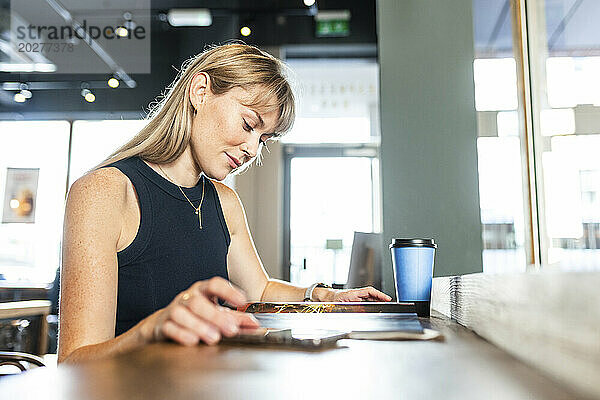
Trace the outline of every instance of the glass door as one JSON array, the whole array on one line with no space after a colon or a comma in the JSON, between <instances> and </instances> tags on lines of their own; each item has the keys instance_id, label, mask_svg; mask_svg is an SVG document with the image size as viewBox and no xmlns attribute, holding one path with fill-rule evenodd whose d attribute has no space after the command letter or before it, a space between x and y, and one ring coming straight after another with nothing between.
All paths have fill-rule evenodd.
<instances>
[{"instance_id":1,"label":"glass door","mask_svg":"<svg viewBox=\"0 0 600 400\"><path fill-rule=\"evenodd\" d=\"M373 179L376 168L375 149L372 150L372 156L353 156L349 154L327 155L328 150L313 148L296 151L287 159L286 166L289 172L287 185L289 196L287 204L289 227L289 240L287 244L290 266L290 281L294 284L305 286L315 282L324 282L330 284L344 284L347 280L354 231L373 232L378 218L375 214L378 202L374 194L379 192Z\"/></svg>"}]
</instances>

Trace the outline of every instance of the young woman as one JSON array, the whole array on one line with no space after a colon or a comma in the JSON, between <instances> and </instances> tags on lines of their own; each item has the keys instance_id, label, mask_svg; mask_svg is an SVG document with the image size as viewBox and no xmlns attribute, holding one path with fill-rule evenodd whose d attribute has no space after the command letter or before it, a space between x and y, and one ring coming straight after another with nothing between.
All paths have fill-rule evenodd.
<instances>
[{"instance_id":1,"label":"young woman","mask_svg":"<svg viewBox=\"0 0 600 400\"><path fill-rule=\"evenodd\" d=\"M239 307L248 300L279 301L303 301L308 290L268 277L253 244L240 200L234 191L218 181L256 159L267 140L276 138L291 128L295 115L294 97L280 61L253 46L230 44L211 48L189 61L160 103L151 112L147 126L99 166L75 182L70 189L66 205L64 230L60 306L59 361L77 362L124 352L148 343L168 338L185 345L217 343L221 337L235 335L241 327L256 327L258 323L252 316L219 306L217 298ZM392 300L388 296L372 288L334 290L313 285L308 291L312 300L333 301Z\"/></svg>"}]
</instances>

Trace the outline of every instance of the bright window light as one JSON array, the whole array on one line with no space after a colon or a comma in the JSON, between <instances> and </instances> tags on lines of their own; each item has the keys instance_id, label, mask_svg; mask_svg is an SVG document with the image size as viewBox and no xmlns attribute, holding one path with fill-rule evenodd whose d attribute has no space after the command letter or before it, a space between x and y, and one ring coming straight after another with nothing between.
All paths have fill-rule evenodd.
<instances>
[{"instance_id":1,"label":"bright window light","mask_svg":"<svg viewBox=\"0 0 600 400\"><path fill-rule=\"evenodd\" d=\"M307 286L312 282L345 283L347 279L350 254L354 231L369 232L373 231L373 189L371 159L364 157L296 157L291 160L290 215L290 231L291 239L290 258L291 262L290 277L292 283ZM326 248L327 239L342 239L343 249L335 252ZM306 259L306 269L304 269L304 259Z\"/></svg>"},{"instance_id":2,"label":"bright window light","mask_svg":"<svg viewBox=\"0 0 600 400\"><path fill-rule=\"evenodd\" d=\"M547 92L549 105L553 108L559 108L574 107L580 104L589 104L600 105L600 57L551 57L546 60Z\"/></svg>"},{"instance_id":3,"label":"bright window light","mask_svg":"<svg viewBox=\"0 0 600 400\"><path fill-rule=\"evenodd\" d=\"M479 137L477 141L480 200L482 223L511 223L515 222L522 223L522 191L521 176L520 143L518 138L514 137L497 138L491 137Z\"/></svg>"},{"instance_id":4,"label":"bright window light","mask_svg":"<svg viewBox=\"0 0 600 400\"><path fill-rule=\"evenodd\" d=\"M514 58L499 58L497 59L478 59L474 60L475 101L477 111L493 111L516 110L518 105L517 92L516 64Z\"/></svg>"},{"instance_id":5,"label":"bright window light","mask_svg":"<svg viewBox=\"0 0 600 400\"><path fill-rule=\"evenodd\" d=\"M541 133L543 136L566 135L570 135L575 133L575 119L574 110L571 108L566 108L564 109L550 109L542 110L540 115L541 129Z\"/></svg>"},{"instance_id":6,"label":"bright window light","mask_svg":"<svg viewBox=\"0 0 600 400\"><path fill-rule=\"evenodd\" d=\"M72 151L69 184L72 184L75 180L100 163L114 151L135 135L147 122L143 120L116 120L94 121L82 121L80 120L73 123Z\"/></svg>"},{"instance_id":7,"label":"bright window light","mask_svg":"<svg viewBox=\"0 0 600 400\"><path fill-rule=\"evenodd\" d=\"M519 136L519 126L518 111L504 111L497 113L497 133L499 137L515 136Z\"/></svg>"},{"instance_id":8,"label":"bright window light","mask_svg":"<svg viewBox=\"0 0 600 400\"><path fill-rule=\"evenodd\" d=\"M340 117L322 118L316 117L314 118L297 118L292 131L282 138L282 143L357 143L370 141L370 120L366 117Z\"/></svg>"},{"instance_id":9,"label":"bright window light","mask_svg":"<svg viewBox=\"0 0 600 400\"><path fill-rule=\"evenodd\" d=\"M27 281L39 283L51 282L59 265L60 244L62 229L65 195L65 180L67 172L69 139L69 124L65 121L1 121L0 126L0 139L2 143L0 147L0 198L4 200L5 194L7 168L39 168L40 172L35 203L35 223L14 223L0 224L0 272L7 281ZM19 206L18 199L10 198L9 207Z\"/></svg>"}]
</instances>

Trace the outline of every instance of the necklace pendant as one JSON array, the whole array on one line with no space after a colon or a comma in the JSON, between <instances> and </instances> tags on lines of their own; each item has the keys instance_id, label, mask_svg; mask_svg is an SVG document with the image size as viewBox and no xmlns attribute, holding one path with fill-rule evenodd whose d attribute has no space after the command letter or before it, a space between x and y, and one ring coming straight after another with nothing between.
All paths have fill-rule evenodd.
<instances>
[{"instance_id":1,"label":"necklace pendant","mask_svg":"<svg viewBox=\"0 0 600 400\"><path fill-rule=\"evenodd\" d=\"M204 228L202 226L202 220L201 213L199 212L197 212L199 221L199 227L200 229Z\"/></svg>"}]
</instances>

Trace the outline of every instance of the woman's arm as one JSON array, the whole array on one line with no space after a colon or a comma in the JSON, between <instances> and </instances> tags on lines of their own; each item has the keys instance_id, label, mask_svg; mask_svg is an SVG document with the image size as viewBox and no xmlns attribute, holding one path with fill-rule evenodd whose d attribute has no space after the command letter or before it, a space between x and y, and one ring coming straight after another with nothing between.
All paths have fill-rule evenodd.
<instances>
[{"instance_id":1,"label":"woman's arm","mask_svg":"<svg viewBox=\"0 0 600 400\"><path fill-rule=\"evenodd\" d=\"M241 202L235 191L220 183L215 183L218 191L231 239L227 260L229 277L231 281L243 289L251 301L303 301L306 288L295 286L287 282L275 279L270 279L264 268L254 245L248 226L244 210ZM390 301L391 297L371 287L355 289L337 290L318 287L313 292L313 301L362 301L366 300L383 301Z\"/></svg>"},{"instance_id":2,"label":"woman's arm","mask_svg":"<svg viewBox=\"0 0 600 400\"><path fill-rule=\"evenodd\" d=\"M134 335L128 335L118 339L114 339L117 289L117 260L116 249L121 230L121 216L125 205L127 185L124 177L111 169L102 169L93 172L77 180L70 189L66 204L64 225L61 274L59 349L58 354L59 362L65 361L70 355L73 360L80 354L100 356L113 353L116 348L137 346L139 339ZM106 346L93 346L110 340L112 342Z\"/></svg>"}]
</instances>

